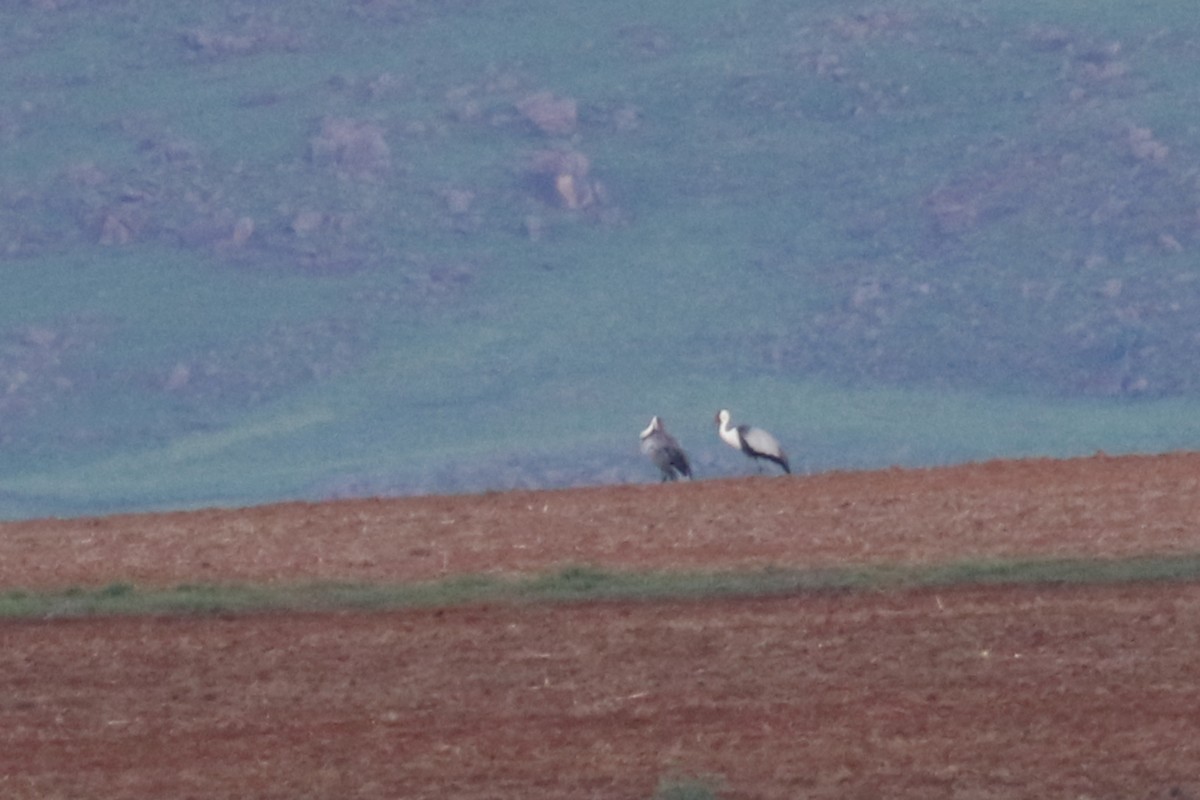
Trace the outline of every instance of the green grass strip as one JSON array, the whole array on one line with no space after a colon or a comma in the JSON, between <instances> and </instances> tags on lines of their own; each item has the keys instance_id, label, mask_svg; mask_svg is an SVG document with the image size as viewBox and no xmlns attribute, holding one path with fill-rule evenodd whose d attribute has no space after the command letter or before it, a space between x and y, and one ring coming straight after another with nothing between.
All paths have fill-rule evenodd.
<instances>
[{"instance_id":1,"label":"green grass strip","mask_svg":"<svg viewBox=\"0 0 1200 800\"><path fill-rule=\"evenodd\" d=\"M63 591L10 591L0 593L0 618L68 618L105 615L179 615L272 612L383 610L458 606L485 603L551 603L597 601L653 601L765 596L827 591L870 591L973 586L1092 585L1200 581L1200 554L1111 560L974 561L937 565L889 566L713 572L624 572L577 566L542 575L514 578L479 576L456 577L434 582L395 585L319 583L280 586L182 585L167 589L143 589L123 582L96 589L75 588Z\"/></svg>"}]
</instances>

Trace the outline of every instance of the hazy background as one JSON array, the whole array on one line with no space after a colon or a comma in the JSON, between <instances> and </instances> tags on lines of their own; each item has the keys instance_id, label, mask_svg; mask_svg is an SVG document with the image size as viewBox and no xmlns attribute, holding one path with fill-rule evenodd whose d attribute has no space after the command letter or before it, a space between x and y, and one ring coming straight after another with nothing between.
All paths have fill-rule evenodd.
<instances>
[{"instance_id":1,"label":"hazy background","mask_svg":"<svg viewBox=\"0 0 1200 800\"><path fill-rule=\"evenodd\" d=\"M993 457L1182 449L1200 446L1200 19L1192 2L742 1L535 2L398 0L166 3L143 0L41 0L0 5L0 518L383 493L441 492L657 480L657 471L637 453L637 432L658 413L691 453L700 477L746 473L748 464L716 439L711 417L720 406L777 434L802 471L945 463Z\"/></svg>"}]
</instances>

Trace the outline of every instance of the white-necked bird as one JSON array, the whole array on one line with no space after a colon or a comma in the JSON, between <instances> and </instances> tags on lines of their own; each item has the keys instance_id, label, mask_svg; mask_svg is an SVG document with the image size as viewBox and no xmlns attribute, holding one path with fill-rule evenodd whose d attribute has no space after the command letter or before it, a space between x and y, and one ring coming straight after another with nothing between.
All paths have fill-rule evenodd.
<instances>
[{"instance_id":1,"label":"white-necked bird","mask_svg":"<svg viewBox=\"0 0 1200 800\"><path fill-rule=\"evenodd\" d=\"M640 448L660 470L663 482L675 480L680 475L690 478L692 473L687 457L676 439L667 432L659 416L653 416L648 427L640 433Z\"/></svg>"},{"instance_id":2,"label":"white-necked bird","mask_svg":"<svg viewBox=\"0 0 1200 800\"><path fill-rule=\"evenodd\" d=\"M777 463L787 474L791 473L788 457L775 437L763 429L746 425L730 426L730 411L722 409L717 415L718 432L722 440L732 447L740 450L757 463L762 459Z\"/></svg>"}]
</instances>

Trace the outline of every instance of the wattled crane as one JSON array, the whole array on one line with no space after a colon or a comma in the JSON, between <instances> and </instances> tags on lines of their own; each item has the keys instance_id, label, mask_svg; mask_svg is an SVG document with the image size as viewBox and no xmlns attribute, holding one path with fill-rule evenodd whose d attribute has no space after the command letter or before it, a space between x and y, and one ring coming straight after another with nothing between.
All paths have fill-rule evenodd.
<instances>
[{"instance_id":1,"label":"wattled crane","mask_svg":"<svg viewBox=\"0 0 1200 800\"><path fill-rule=\"evenodd\" d=\"M730 426L730 411L723 409L716 415L719 437L730 446L740 450L757 463L761 458L775 463L787 473L791 472L787 455L773 435L763 429L746 425Z\"/></svg>"},{"instance_id":2,"label":"wattled crane","mask_svg":"<svg viewBox=\"0 0 1200 800\"><path fill-rule=\"evenodd\" d=\"M686 455L675 438L667 432L659 416L653 416L648 427L640 433L640 448L660 470L663 482L676 480L679 475L691 478L691 469Z\"/></svg>"}]
</instances>

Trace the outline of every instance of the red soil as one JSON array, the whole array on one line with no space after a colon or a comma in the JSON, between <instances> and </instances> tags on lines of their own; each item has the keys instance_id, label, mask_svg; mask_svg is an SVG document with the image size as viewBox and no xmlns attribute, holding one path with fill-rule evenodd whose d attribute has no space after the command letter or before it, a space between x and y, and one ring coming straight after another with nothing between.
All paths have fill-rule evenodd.
<instances>
[{"instance_id":1,"label":"red soil","mask_svg":"<svg viewBox=\"0 0 1200 800\"><path fill-rule=\"evenodd\" d=\"M505 605L382 613L0 621L0 797L276 797L649 798L662 780L708 776L721 797L1200 797L1200 583L1067 588L1042 586L846 593L686 602ZM932 563L985 558L1122 557L1200 553L1200 455L989 463L944 469L333 503L0 524L0 587L49 589L125 582L157 587L196 582L411 581L454 574L543 572L574 563L632 569Z\"/></svg>"}]
</instances>

